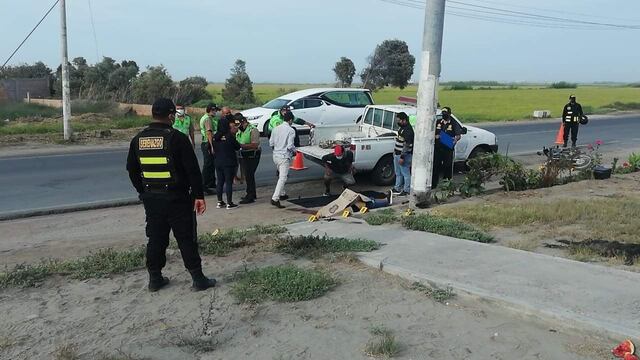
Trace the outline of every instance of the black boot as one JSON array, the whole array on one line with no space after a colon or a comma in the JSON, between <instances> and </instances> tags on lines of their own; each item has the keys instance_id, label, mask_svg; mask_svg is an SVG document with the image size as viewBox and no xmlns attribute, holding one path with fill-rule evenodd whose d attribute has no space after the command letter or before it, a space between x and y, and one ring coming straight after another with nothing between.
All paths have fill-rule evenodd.
<instances>
[{"instance_id":1,"label":"black boot","mask_svg":"<svg viewBox=\"0 0 640 360\"><path fill-rule=\"evenodd\" d=\"M567 146L567 141L564 141L563 146L563 148L566 148Z\"/></svg>"},{"instance_id":2,"label":"black boot","mask_svg":"<svg viewBox=\"0 0 640 360\"><path fill-rule=\"evenodd\" d=\"M574 140L572 143L572 148L576 148L576 143Z\"/></svg>"},{"instance_id":3,"label":"black boot","mask_svg":"<svg viewBox=\"0 0 640 360\"><path fill-rule=\"evenodd\" d=\"M197 291L201 291L206 290L215 286L216 284L216 280L212 278L212 279L207 278L203 273L201 268L196 270L189 270L192 277L193 281L192 287Z\"/></svg>"},{"instance_id":4,"label":"black boot","mask_svg":"<svg viewBox=\"0 0 640 360\"><path fill-rule=\"evenodd\" d=\"M155 292L166 286L169 282L169 278L162 276L161 272L157 272L153 271L155 272L149 272L149 283L148 288L150 292Z\"/></svg>"}]
</instances>

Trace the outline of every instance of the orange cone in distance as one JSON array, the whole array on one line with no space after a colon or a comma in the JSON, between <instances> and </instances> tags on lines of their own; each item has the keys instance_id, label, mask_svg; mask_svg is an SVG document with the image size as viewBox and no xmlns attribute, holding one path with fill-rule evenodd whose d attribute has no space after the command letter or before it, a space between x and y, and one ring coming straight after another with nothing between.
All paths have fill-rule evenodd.
<instances>
[{"instance_id":1,"label":"orange cone in distance","mask_svg":"<svg viewBox=\"0 0 640 360\"><path fill-rule=\"evenodd\" d=\"M296 170L296 171L300 170L304 170L308 168L304 166L304 162L302 153L298 152L296 152L296 155L291 166L290 167L291 170Z\"/></svg>"},{"instance_id":2,"label":"orange cone in distance","mask_svg":"<svg viewBox=\"0 0 640 360\"><path fill-rule=\"evenodd\" d=\"M562 122L560 125L560 128L558 132L556 137L555 144L562 145L564 144L564 138L563 140L564 132L564 125Z\"/></svg>"}]
</instances>

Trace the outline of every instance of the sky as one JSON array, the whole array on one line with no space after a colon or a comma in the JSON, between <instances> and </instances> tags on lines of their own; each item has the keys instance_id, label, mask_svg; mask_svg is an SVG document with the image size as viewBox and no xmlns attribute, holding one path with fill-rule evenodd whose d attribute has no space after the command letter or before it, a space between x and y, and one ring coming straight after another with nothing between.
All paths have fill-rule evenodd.
<instances>
[{"instance_id":1,"label":"sky","mask_svg":"<svg viewBox=\"0 0 640 360\"><path fill-rule=\"evenodd\" d=\"M82 55L92 64L106 55L118 60L132 59L142 66L164 65L176 81L194 75L202 75L212 82L221 82L227 78L236 58L246 60L248 73L254 82L293 83L325 83L334 81L333 65L342 56L352 58L359 73L376 45L387 39L406 40L412 54L417 57L414 79L418 78L425 11L378 0L183 0L67 0L69 60ZM492 80L510 82L550 82L563 80L577 82L640 82L640 30L600 30L554 29L481 21L452 15L457 10L448 8L444 31L441 81L476 80ZM608 23L640 25L640 0L458 0L471 4L576 19L575 13L585 14L578 19ZM52 4L54 0L0 0L3 28L0 45L0 61L5 60ZM60 62L60 11L56 8L14 57L9 64L30 63L41 60L54 69ZM401 0L407 3L418 4L417 0ZM554 10L544 12L529 7ZM94 19L95 33L92 26L91 13Z\"/></svg>"}]
</instances>

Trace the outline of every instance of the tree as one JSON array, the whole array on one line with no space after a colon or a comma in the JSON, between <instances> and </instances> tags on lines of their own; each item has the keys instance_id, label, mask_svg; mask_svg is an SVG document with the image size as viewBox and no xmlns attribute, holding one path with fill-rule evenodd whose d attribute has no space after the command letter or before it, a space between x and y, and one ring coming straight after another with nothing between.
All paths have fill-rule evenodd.
<instances>
[{"instance_id":1,"label":"tree","mask_svg":"<svg viewBox=\"0 0 640 360\"><path fill-rule=\"evenodd\" d=\"M354 75L355 75L356 71L353 61L346 57L342 57L335 65L333 69L336 75L336 80L338 80L340 87L350 87L352 83Z\"/></svg>"},{"instance_id":2,"label":"tree","mask_svg":"<svg viewBox=\"0 0 640 360\"><path fill-rule=\"evenodd\" d=\"M375 90L391 85L399 87L402 89L407 86L410 79L413 74L415 62L415 57L409 53L408 45L403 41L399 40L386 40L377 46L373 54L368 59L369 64L362 72L360 76L363 82L363 87Z\"/></svg>"},{"instance_id":3,"label":"tree","mask_svg":"<svg viewBox=\"0 0 640 360\"><path fill-rule=\"evenodd\" d=\"M253 91L253 86L249 76L246 71L246 62L240 59L237 59L234 66L231 70L231 76L225 81L225 87L222 91L222 96L227 103L236 104L242 105L247 104L254 104L256 101Z\"/></svg>"},{"instance_id":4,"label":"tree","mask_svg":"<svg viewBox=\"0 0 640 360\"><path fill-rule=\"evenodd\" d=\"M0 79L9 78L36 78L51 77L53 74L51 69L42 62L38 61L32 65L27 64L23 64L14 66L8 66L0 70Z\"/></svg>"},{"instance_id":5,"label":"tree","mask_svg":"<svg viewBox=\"0 0 640 360\"><path fill-rule=\"evenodd\" d=\"M200 100L210 99L211 95L205 90L208 84L207 80L203 77L199 76L192 76L194 77L189 77L179 82L177 91L175 97L176 103L180 103L185 105L189 105L194 103Z\"/></svg>"},{"instance_id":6,"label":"tree","mask_svg":"<svg viewBox=\"0 0 640 360\"><path fill-rule=\"evenodd\" d=\"M132 99L135 103L150 104L154 102L157 98L164 97L172 98L175 93L176 88L170 76L164 66L161 65L156 67L148 67L146 71L141 73L139 77L133 81L132 85L131 94Z\"/></svg>"}]
</instances>

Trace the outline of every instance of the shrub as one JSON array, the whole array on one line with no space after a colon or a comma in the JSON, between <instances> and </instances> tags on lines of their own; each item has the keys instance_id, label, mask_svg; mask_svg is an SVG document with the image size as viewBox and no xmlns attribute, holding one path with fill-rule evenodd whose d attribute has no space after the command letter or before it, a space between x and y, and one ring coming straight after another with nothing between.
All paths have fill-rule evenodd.
<instances>
[{"instance_id":1,"label":"shrub","mask_svg":"<svg viewBox=\"0 0 640 360\"><path fill-rule=\"evenodd\" d=\"M557 89L574 89L578 87L577 83L570 83L565 81L561 81L559 82L551 83L550 88Z\"/></svg>"},{"instance_id":2,"label":"shrub","mask_svg":"<svg viewBox=\"0 0 640 360\"><path fill-rule=\"evenodd\" d=\"M393 209L385 209L371 212L366 215L364 219L369 225L375 225L373 226L382 225L388 223L392 223L398 220L398 216Z\"/></svg>"}]
</instances>

